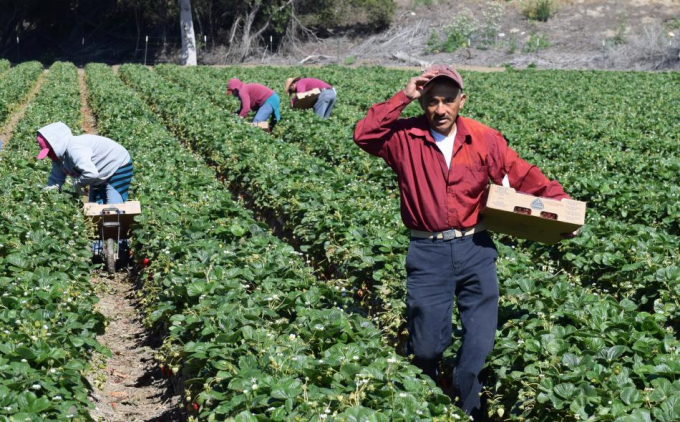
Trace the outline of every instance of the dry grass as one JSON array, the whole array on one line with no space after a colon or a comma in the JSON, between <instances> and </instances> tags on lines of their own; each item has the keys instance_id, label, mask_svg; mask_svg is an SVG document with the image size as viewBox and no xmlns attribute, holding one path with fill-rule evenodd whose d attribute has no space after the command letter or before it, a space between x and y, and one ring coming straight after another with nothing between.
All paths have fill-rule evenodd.
<instances>
[{"instance_id":1,"label":"dry grass","mask_svg":"<svg viewBox=\"0 0 680 422\"><path fill-rule=\"evenodd\" d=\"M669 38L667 32L661 25L645 26L641 32L627 37L627 43L619 46L612 50L610 54L610 58L614 63L615 67L643 70L661 70L680 69L680 41Z\"/></svg>"}]
</instances>

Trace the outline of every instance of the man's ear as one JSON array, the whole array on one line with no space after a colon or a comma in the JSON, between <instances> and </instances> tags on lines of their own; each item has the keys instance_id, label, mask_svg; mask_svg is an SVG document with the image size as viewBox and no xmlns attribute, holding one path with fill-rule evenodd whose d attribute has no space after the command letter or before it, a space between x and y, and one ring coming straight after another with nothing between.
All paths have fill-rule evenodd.
<instances>
[{"instance_id":1,"label":"man's ear","mask_svg":"<svg viewBox=\"0 0 680 422\"><path fill-rule=\"evenodd\" d=\"M462 110L465 104L467 97L465 93L461 93L460 105L459 109Z\"/></svg>"}]
</instances>

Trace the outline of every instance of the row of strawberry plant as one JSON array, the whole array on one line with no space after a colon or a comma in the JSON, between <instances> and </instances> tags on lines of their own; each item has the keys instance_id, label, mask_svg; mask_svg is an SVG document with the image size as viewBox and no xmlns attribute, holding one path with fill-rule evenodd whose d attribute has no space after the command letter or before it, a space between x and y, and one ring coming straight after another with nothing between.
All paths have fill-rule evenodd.
<instances>
[{"instance_id":1,"label":"row of strawberry plant","mask_svg":"<svg viewBox=\"0 0 680 422\"><path fill-rule=\"evenodd\" d=\"M600 214L606 210L590 210L586 228L578 238L554 248L547 248L541 245L533 246L534 252L550 265L566 268L585 280L594 280L600 288L613 291L619 296L634 299L645 309L656 307L658 311L667 314L671 321L680 315L680 284L678 280L680 272L676 265L680 243L679 237L642 225L628 224L618 219L611 219ZM359 119L355 111L346 114L341 102L338 119L343 123L318 119L310 113L298 113L284 112L284 117L276 132L284 141L293 142L306 152L323 158L341 168L343 172L354 173L359 180L370 179L383 185L386 195L396 195L393 173L381 161L372 158L357 149L351 140L352 125L347 117ZM197 93L206 92L213 103L225 107L230 107L219 87L222 83L210 75L226 73L223 69L200 68L196 70L184 70L175 66L163 66L158 69L159 73ZM280 78L279 72L261 72L260 78L267 82L268 78ZM253 69L234 69L237 75L253 77ZM355 101L358 95L352 95L347 101ZM342 81L352 81L357 78L345 77ZM551 264L550 255L557 261Z\"/></svg>"},{"instance_id":2,"label":"row of strawberry plant","mask_svg":"<svg viewBox=\"0 0 680 422\"><path fill-rule=\"evenodd\" d=\"M76 70L72 64L55 63L47 75L41 89L26 112L5 152L0 172L0 285L2 290L0 320L0 416L3 420L90 420L88 396L91 387L82 374L89 369L90 354L95 350L107 353L95 339L104 329L104 317L94 309L97 300L90 282L90 258L86 226L76 198L69 194L42 190L50 168L49 163L36 160L35 132L37 128L57 120L64 121L76 130L80 123L80 106Z\"/></svg>"},{"instance_id":3,"label":"row of strawberry plant","mask_svg":"<svg viewBox=\"0 0 680 422\"><path fill-rule=\"evenodd\" d=\"M388 195L397 194L396 180L392 172L385 164L379 163L367 154L357 154L357 147L352 143L347 146L347 140L351 140L354 126L360 117L347 119L346 105L340 102L334 110L333 118L329 120L315 118L310 110L305 112L293 111L288 107L287 96L279 93L283 100L281 108L282 121L275 129L274 135L289 143L294 143L305 152L330 162L342 172L355 172L358 181L379 181L387 187ZM223 79L227 76L217 77L213 68L204 68L188 69L173 65L161 65L154 69L164 77L194 92L203 93L216 105L226 110L237 110L239 101L225 95ZM227 73L231 77L241 77L259 81L248 71L242 75L239 68L233 68L234 72ZM268 83L266 76L261 82Z\"/></svg>"},{"instance_id":4,"label":"row of strawberry plant","mask_svg":"<svg viewBox=\"0 0 680 422\"><path fill-rule=\"evenodd\" d=\"M236 415L236 420L306 420L368 418L375 420L450 420L456 412L442 393L417 375L419 371L381 343L380 333L366 318L343 311L351 299L333 280L320 284L299 254L258 225L249 213L232 201L231 196L217 181L214 172L199 159L182 148L180 142L168 133L141 101L104 65L90 65L87 69L87 81L100 132L124 143L136 159L136 195L143 203L144 212L135 235L135 250L152 260L145 272L149 323L167 326L168 336L163 345L160 359L174 373L180 372L187 385L186 400L195 401L202 419L219 420Z\"/></svg>"},{"instance_id":5,"label":"row of strawberry plant","mask_svg":"<svg viewBox=\"0 0 680 422\"><path fill-rule=\"evenodd\" d=\"M43 69L42 65L38 62L33 61L21 64L11 69L4 75L0 81L0 126L5 123L8 117L16 106L26 95L30 89L36 82Z\"/></svg>"},{"instance_id":6,"label":"row of strawberry plant","mask_svg":"<svg viewBox=\"0 0 680 422\"><path fill-rule=\"evenodd\" d=\"M10 69L11 65L11 64L8 60L4 59L0 59L0 74L4 73L5 72Z\"/></svg>"},{"instance_id":7,"label":"row of strawberry plant","mask_svg":"<svg viewBox=\"0 0 680 422\"><path fill-rule=\"evenodd\" d=\"M648 397L651 383L662 385L669 395L677 396L676 387L671 386L677 366L674 360L677 343L671 332L662 329L657 316L635 311L636 305L629 300L618 301L608 295L598 294L587 288L575 289L574 281L564 274L550 275L530 269L533 264L530 256L508 249L502 251L506 258L499 263L499 275L502 280L501 322L499 343L490 359L492 400L492 411L499 412L509 409L517 418L549 415L553 420L576 414L580 416L603 415L618 417L649 414L650 410L644 409L645 403L651 403L656 414L671 421L672 409L659 407L665 396ZM228 177L239 178L252 190L278 192L286 204L307 201L309 210L320 206L312 191L305 197L284 193L277 184L293 184L298 175L296 168L310 162L301 154L288 153L290 148L270 139L253 128L245 129L215 107L206 106L205 100L199 96L187 97L181 88L168 86L143 68L123 67L121 73L156 109L173 129L219 166L228 157L238 156L239 161L232 160ZM403 257L405 242L394 250ZM626 394L619 395L620 384L626 385ZM348 238L344 247L352 247L354 239ZM396 284L389 294L401 294ZM599 316L596 320L583 317L589 313ZM382 233L390 233L390 225L382 227ZM277 165L274 159L285 162L285 166ZM250 152L252 142L258 154ZM352 217L347 215L348 225L352 226ZM237 163L248 160L246 167ZM642 365L652 360L655 365ZM657 376L664 381L653 381ZM276 177L266 177L270 172Z\"/></svg>"},{"instance_id":8,"label":"row of strawberry plant","mask_svg":"<svg viewBox=\"0 0 680 422\"><path fill-rule=\"evenodd\" d=\"M266 211L272 219L279 219L314 262L324 266L328 275L351 276L349 283L363 293L369 281L373 279L377 283L369 295L361 297L368 306L380 306L382 313L375 317L381 320L380 325L395 337L402 322L404 304L400 297L404 290L402 255L395 253L395 248L402 248L406 241L394 200L383 196L381 187L357 183L354 177L330 166L324 161L300 152L295 146L279 141L272 142L268 135L248 125L225 110L213 106L199 96L183 99L180 103L176 99L181 91L178 86L165 83L162 78L142 67L122 66L119 72L124 80L132 85L158 110L162 111L166 120L173 120L173 127L177 134L191 142L208 157L235 189L242 190L251 200L255 206ZM201 124L196 124L196 116L201 116ZM223 132L213 132L216 124ZM396 298L391 295L392 290L399 292ZM226 142L231 139L240 139L240 142Z\"/></svg>"}]
</instances>

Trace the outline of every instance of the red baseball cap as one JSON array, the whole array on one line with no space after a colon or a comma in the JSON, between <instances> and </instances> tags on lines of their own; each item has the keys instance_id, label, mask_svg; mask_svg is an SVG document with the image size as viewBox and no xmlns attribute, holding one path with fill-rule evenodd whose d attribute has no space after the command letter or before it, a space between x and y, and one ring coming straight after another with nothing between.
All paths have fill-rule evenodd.
<instances>
[{"instance_id":1,"label":"red baseball cap","mask_svg":"<svg viewBox=\"0 0 680 422\"><path fill-rule=\"evenodd\" d=\"M438 74L425 84L426 87L430 84L435 80L439 78L447 78L453 81L462 89L464 88L463 80L459 73L454 69L446 65L440 64L430 66L422 74L434 72Z\"/></svg>"},{"instance_id":2,"label":"red baseball cap","mask_svg":"<svg viewBox=\"0 0 680 422\"><path fill-rule=\"evenodd\" d=\"M47 157L49 153L51 148L49 144L45 138L40 134L38 134L37 137L37 142L39 146L41 149L37 157L38 160L41 160Z\"/></svg>"}]
</instances>

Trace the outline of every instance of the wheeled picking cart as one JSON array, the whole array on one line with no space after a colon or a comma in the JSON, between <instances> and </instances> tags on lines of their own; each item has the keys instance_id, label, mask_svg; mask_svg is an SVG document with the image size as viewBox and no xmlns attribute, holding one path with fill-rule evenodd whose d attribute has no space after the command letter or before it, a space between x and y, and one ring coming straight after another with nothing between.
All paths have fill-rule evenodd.
<instances>
[{"instance_id":1,"label":"wheeled picking cart","mask_svg":"<svg viewBox=\"0 0 680 422\"><path fill-rule=\"evenodd\" d=\"M119 248L121 240L128 239L131 231L135 224L134 217L141 214L141 205L139 201L128 201L122 204L107 204L85 203L84 208L85 215L97 226L97 232L99 237L98 242L99 247L95 248L95 253L100 255L106 266L108 272L111 274L115 273L116 267L116 263L119 259Z\"/></svg>"}]
</instances>

